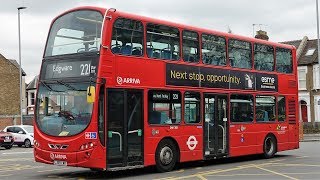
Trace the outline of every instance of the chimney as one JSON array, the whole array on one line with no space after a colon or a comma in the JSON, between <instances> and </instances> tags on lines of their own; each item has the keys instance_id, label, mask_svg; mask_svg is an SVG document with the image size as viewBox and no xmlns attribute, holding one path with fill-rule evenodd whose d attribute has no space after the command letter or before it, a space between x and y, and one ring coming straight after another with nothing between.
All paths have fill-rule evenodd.
<instances>
[{"instance_id":1,"label":"chimney","mask_svg":"<svg viewBox=\"0 0 320 180\"><path fill-rule=\"evenodd\" d=\"M268 42L269 38L266 31L260 30L256 32L255 38L260 39L267 40Z\"/></svg>"}]
</instances>

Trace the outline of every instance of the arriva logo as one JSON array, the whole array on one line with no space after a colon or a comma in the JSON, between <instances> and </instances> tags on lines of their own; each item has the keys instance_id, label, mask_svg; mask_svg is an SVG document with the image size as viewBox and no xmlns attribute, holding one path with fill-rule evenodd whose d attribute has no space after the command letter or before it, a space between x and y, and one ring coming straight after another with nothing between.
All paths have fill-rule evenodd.
<instances>
[{"instance_id":1,"label":"arriva logo","mask_svg":"<svg viewBox=\"0 0 320 180\"><path fill-rule=\"evenodd\" d=\"M140 79L138 78L124 77L122 77L118 76L116 80L117 80L117 84L121 85L124 84L140 84Z\"/></svg>"},{"instance_id":2,"label":"arriva logo","mask_svg":"<svg viewBox=\"0 0 320 180\"><path fill-rule=\"evenodd\" d=\"M58 154L50 153L50 158L53 160L57 159L62 160L67 160L67 156L62 154Z\"/></svg>"}]
</instances>

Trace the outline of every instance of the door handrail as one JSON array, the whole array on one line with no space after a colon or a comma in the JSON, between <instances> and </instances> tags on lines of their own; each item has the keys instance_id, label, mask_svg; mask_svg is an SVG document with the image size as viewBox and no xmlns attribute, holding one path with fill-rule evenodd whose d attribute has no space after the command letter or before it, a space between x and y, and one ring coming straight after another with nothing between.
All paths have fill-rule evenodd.
<instances>
[{"instance_id":1,"label":"door handrail","mask_svg":"<svg viewBox=\"0 0 320 180\"><path fill-rule=\"evenodd\" d=\"M119 136L120 138L119 137L120 141L119 139L120 143L120 147L119 145L120 152L122 152L122 137L121 133L114 131L109 131L109 133L115 134Z\"/></svg>"}]
</instances>

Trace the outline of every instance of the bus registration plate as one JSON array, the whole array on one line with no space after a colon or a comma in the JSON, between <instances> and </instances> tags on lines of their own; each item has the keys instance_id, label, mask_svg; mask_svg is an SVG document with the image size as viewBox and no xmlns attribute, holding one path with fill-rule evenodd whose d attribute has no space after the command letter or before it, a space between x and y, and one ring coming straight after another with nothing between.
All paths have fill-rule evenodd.
<instances>
[{"instance_id":1,"label":"bus registration plate","mask_svg":"<svg viewBox=\"0 0 320 180\"><path fill-rule=\"evenodd\" d=\"M67 166L67 162L65 161L60 161L54 160L54 164L53 162L54 165L63 166Z\"/></svg>"}]
</instances>

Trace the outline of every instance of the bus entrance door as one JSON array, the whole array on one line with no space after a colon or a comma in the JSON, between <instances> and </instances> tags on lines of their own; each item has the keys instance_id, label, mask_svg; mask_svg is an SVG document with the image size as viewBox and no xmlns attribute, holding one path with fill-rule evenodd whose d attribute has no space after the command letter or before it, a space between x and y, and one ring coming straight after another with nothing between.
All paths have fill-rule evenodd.
<instances>
[{"instance_id":1,"label":"bus entrance door","mask_svg":"<svg viewBox=\"0 0 320 180\"><path fill-rule=\"evenodd\" d=\"M115 168L127 169L125 167L142 166L143 164L143 148L142 150L143 142L143 110L142 112L143 104L142 91L126 90L117 90L113 89L108 91L107 100L108 98L107 113L107 154L107 164L108 169Z\"/></svg>"},{"instance_id":2,"label":"bus entrance door","mask_svg":"<svg viewBox=\"0 0 320 180\"><path fill-rule=\"evenodd\" d=\"M228 118L227 120L228 114L228 99L227 95L209 94L205 94L204 97L205 110L204 123L204 154L206 158L212 158L220 156L226 156L228 153Z\"/></svg>"}]
</instances>

